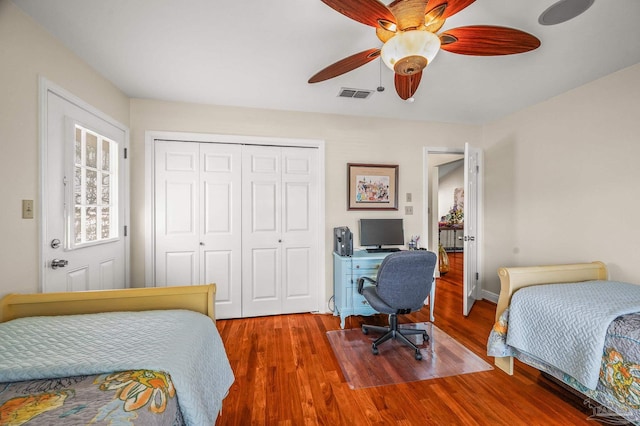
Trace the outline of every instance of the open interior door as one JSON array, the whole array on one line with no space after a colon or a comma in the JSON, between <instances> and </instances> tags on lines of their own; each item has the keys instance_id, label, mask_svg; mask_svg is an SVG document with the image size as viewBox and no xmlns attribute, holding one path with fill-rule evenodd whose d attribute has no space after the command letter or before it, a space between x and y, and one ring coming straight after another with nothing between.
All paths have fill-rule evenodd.
<instances>
[{"instance_id":1,"label":"open interior door","mask_svg":"<svg viewBox=\"0 0 640 426\"><path fill-rule=\"evenodd\" d=\"M468 316L474 303L477 298L479 274L478 273L478 243L477 239L478 219L478 195L481 154L480 150L472 147L467 143L465 144L464 165L464 185L465 189L464 200L464 256L463 279L463 315Z\"/></svg>"}]
</instances>

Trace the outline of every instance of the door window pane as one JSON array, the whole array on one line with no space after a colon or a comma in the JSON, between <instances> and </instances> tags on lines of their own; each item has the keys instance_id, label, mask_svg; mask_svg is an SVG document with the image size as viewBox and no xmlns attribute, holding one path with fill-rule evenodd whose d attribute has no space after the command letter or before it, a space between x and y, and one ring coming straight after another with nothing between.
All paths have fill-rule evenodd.
<instances>
[{"instance_id":1,"label":"door window pane","mask_svg":"<svg viewBox=\"0 0 640 426\"><path fill-rule=\"evenodd\" d=\"M98 182L97 181L97 171L93 170L86 170L85 193L86 191L86 205L96 205L97 201Z\"/></svg>"},{"instance_id":2,"label":"door window pane","mask_svg":"<svg viewBox=\"0 0 640 426\"><path fill-rule=\"evenodd\" d=\"M96 168L97 166L97 161L98 149L97 147L98 143L98 139L96 135L92 133L86 132L85 134L86 146L85 144L86 150L86 163L87 167Z\"/></svg>"},{"instance_id":3,"label":"door window pane","mask_svg":"<svg viewBox=\"0 0 640 426\"><path fill-rule=\"evenodd\" d=\"M105 171L109 171L110 163L110 150L111 146L112 145L103 143L101 149L102 147L102 153L101 160L102 170Z\"/></svg>"},{"instance_id":4,"label":"door window pane","mask_svg":"<svg viewBox=\"0 0 640 426\"><path fill-rule=\"evenodd\" d=\"M79 247L86 244L93 244L112 240L119 237L118 233L117 160L118 147L116 142L88 129L76 124L74 133L73 166L73 185L71 197L72 208L68 210L74 216L67 221L69 225L69 236L70 248Z\"/></svg>"}]
</instances>

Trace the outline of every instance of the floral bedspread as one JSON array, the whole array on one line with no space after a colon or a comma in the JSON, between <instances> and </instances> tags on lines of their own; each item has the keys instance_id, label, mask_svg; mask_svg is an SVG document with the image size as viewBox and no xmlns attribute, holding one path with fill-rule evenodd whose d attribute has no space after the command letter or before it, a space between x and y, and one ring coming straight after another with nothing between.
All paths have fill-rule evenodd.
<instances>
[{"instance_id":1,"label":"floral bedspread","mask_svg":"<svg viewBox=\"0 0 640 426\"><path fill-rule=\"evenodd\" d=\"M601 367L598 384L595 390L591 390L583 386L571 376L547 364L532 356L507 345L509 309L506 309L494 325L488 340L488 355L496 357L514 356L521 361L562 381L603 406L607 409L635 424L640 426L640 313L635 313L623 315L613 320L607 331L602 356Z\"/></svg>"},{"instance_id":2,"label":"floral bedspread","mask_svg":"<svg viewBox=\"0 0 640 426\"><path fill-rule=\"evenodd\" d=\"M81 425L93 424L100 425L167 425L176 426L184 424L171 377L166 373L147 370L134 370L115 373L6 383L0 383L0 425L51 425L58 424Z\"/></svg>"}]
</instances>

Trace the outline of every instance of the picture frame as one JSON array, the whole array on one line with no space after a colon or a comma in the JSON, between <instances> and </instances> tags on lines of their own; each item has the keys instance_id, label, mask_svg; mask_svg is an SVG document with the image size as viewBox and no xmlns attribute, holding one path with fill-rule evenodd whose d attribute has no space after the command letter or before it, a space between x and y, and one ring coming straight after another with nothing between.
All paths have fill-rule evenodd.
<instances>
[{"instance_id":1,"label":"picture frame","mask_svg":"<svg viewBox=\"0 0 640 426\"><path fill-rule=\"evenodd\" d=\"M373 164L348 163L347 168L348 202L348 210L398 210L398 181L399 165Z\"/></svg>"}]
</instances>

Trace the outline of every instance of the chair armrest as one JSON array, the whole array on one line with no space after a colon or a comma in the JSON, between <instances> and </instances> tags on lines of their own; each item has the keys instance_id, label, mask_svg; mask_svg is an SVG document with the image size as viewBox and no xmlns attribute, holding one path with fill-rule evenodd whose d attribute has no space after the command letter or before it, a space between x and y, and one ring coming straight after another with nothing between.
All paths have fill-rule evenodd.
<instances>
[{"instance_id":1,"label":"chair armrest","mask_svg":"<svg viewBox=\"0 0 640 426\"><path fill-rule=\"evenodd\" d=\"M372 284L377 285L377 281L365 276L361 277L360 277L357 282L358 284L358 293L361 294L362 294L364 286L364 282L365 280Z\"/></svg>"}]
</instances>

